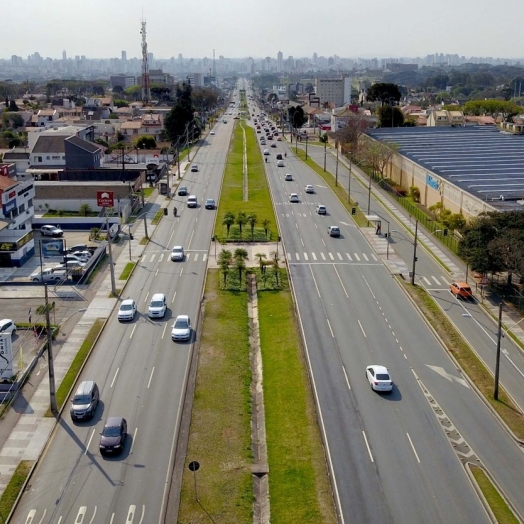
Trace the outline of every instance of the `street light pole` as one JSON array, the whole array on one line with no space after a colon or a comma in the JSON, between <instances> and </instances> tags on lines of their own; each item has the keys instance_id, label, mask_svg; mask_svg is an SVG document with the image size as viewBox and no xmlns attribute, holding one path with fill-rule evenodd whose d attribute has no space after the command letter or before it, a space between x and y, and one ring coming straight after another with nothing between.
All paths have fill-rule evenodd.
<instances>
[{"instance_id":1,"label":"street light pole","mask_svg":"<svg viewBox=\"0 0 524 524\"><path fill-rule=\"evenodd\" d=\"M498 401L499 385L500 361L501 346L502 326L502 301L499 304L498 326L497 337L496 360L495 374L494 379L494 399Z\"/></svg>"},{"instance_id":2,"label":"street light pole","mask_svg":"<svg viewBox=\"0 0 524 524\"><path fill-rule=\"evenodd\" d=\"M47 283L44 283L45 297L46 322L47 340L48 364L49 385L50 391L50 407L51 411L54 415L58 414L58 411L56 395L56 389L54 367L54 363L52 345L52 333L50 321L50 315L48 297L48 287Z\"/></svg>"},{"instance_id":3,"label":"street light pole","mask_svg":"<svg viewBox=\"0 0 524 524\"><path fill-rule=\"evenodd\" d=\"M108 216L108 207L105 211L106 217L106 226L108 242L108 248L109 260L110 272L111 282L112 294L115 298L117 295L114 267L112 253L111 239L111 235L109 227Z\"/></svg>"},{"instance_id":4,"label":"street light pole","mask_svg":"<svg viewBox=\"0 0 524 524\"><path fill-rule=\"evenodd\" d=\"M371 190L371 173L369 176L368 197L368 201L367 212L368 216L370 213L370 208Z\"/></svg>"},{"instance_id":5,"label":"street light pole","mask_svg":"<svg viewBox=\"0 0 524 524\"><path fill-rule=\"evenodd\" d=\"M336 154L337 152L336 159L336 186L338 186L338 173L339 157L338 159L339 153L339 146L337 141L336 143Z\"/></svg>"},{"instance_id":6,"label":"street light pole","mask_svg":"<svg viewBox=\"0 0 524 524\"><path fill-rule=\"evenodd\" d=\"M417 244L418 224L418 220L416 220L415 231L414 240L413 261L412 267L411 282L412 285L415 285L415 269L417 258L416 254Z\"/></svg>"},{"instance_id":7,"label":"street light pole","mask_svg":"<svg viewBox=\"0 0 524 524\"><path fill-rule=\"evenodd\" d=\"M348 180L348 203L351 203L351 199L350 195L351 189L351 174L352 164L351 157L351 153L350 151L349 159L350 163L349 167Z\"/></svg>"},{"instance_id":8,"label":"street light pole","mask_svg":"<svg viewBox=\"0 0 524 524\"><path fill-rule=\"evenodd\" d=\"M325 147L324 154L324 166L323 171L326 172L326 165L327 147L327 135L324 142Z\"/></svg>"}]
</instances>

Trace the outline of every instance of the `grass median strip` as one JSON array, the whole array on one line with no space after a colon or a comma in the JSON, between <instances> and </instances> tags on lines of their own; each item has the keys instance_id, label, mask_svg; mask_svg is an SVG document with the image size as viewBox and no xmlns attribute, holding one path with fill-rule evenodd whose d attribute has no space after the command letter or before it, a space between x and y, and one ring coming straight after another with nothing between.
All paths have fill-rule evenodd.
<instances>
[{"instance_id":1,"label":"grass median strip","mask_svg":"<svg viewBox=\"0 0 524 524\"><path fill-rule=\"evenodd\" d=\"M0 499L0 515L2 518L2 522L6 522L6 519L12 510L19 494L33 466L34 461L23 460L18 465L11 479L5 489Z\"/></svg>"},{"instance_id":2,"label":"grass median strip","mask_svg":"<svg viewBox=\"0 0 524 524\"><path fill-rule=\"evenodd\" d=\"M187 454L187 462L197 459L201 466L196 474L199 499L206 511L219 522L238 523L252 522L253 491L250 467L252 462L250 428L251 416L250 393L249 333L247 318L247 293L220 291L218 271L214 270L208 274L205 292L205 315L199 352L199 362ZM189 472L186 465L183 478L178 524L186 524L203 521L207 518L202 508L195 500L193 473Z\"/></svg>"},{"instance_id":3,"label":"grass median strip","mask_svg":"<svg viewBox=\"0 0 524 524\"><path fill-rule=\"evenodd\" d=\"M136 264L133 262L128 262L124 268L124 269L119 277L119 280L126 280L128 279Z\"/></svg>"},{"instance_id":4,"label":"grass median strip","mask_svg":"<svg viewBox=\"0 0 524 524\"><path fill-rule=\"evenodd\" d=\"M316 413L294 312L292 298L284 276L282 291L266 291L258 293L258 308L263 365L264 393L269 469L269 483L271 507L271 521L281 524L336 523L331 489L328 479L324 451L316 419Z\"/></svg>"}]
</instances>

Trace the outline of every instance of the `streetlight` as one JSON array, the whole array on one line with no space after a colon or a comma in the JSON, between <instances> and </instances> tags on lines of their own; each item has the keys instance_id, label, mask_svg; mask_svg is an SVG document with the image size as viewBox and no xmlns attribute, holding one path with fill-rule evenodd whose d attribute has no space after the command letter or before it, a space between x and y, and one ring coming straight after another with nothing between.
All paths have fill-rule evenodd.
<instances>
[{"instance_id":1,"label":"streetlight","mask_svg":"<svg viewBox=\"0 0 524 524\"><path fill-rule=\"evenodd\" d=\"M309 136L307 134L306 137L306 146L305 150L306 156L305 158L307 162L308 156L308 140Z\"/></svg>"},{"instance_id":2,"label":"streetlight","mask_svg":"<svg viewBox=\"0 0 524 524\"><path fill-rule=\"evenodd\" d=\"M324 166L323 171L326 172L326 165L327 147L327 134L325 137L324 146L325 144L324 155Z\"/></svg>"},{"instance_id":3,"label":"streetlight","mask_svg":"<svg viewBox=\"0 0 524 524\"><path fill-rule=\"evenodd\" d=\"M499 384L500 362L501 345L502 327L502 302L499 303L498 327L497 336L496 359L496 363L494 381L494 399L498 401Z\"/></svg>"},{"instance_id":4,"label":"streetlight","mask_svg":"<svg viewBox=\"0 0 524 524\"><path fill-rule=\"evenodd\" d=\"M417 245L418 224L418 218L416 221L415 230L414 241L413 260L411 278L411 285L415 285L415 267L417 259L416 253Z\"/></svg>"},{"instance_id":5,"label":"streetlight","mask_svg":"<svg viewBox=\"0 0 524 524\"><path fill-rule=\"evenodd\" d=\"M371 189L371 173L369 176L368 194L368 199L367 214L370 214L370 207Z\"/></svg>"}]
</instances>

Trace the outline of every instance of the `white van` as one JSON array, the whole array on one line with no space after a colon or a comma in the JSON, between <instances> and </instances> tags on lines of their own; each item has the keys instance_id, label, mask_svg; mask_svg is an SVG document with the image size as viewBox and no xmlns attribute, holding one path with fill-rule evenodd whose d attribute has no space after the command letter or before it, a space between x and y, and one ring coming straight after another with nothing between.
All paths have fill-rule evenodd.
<instances>
[{"instance_id":1,"label":"white van","mask_svg":"<svg viewBox=\"0 0 524 524\"><path fill-rule=\"evenodd\" d=\"M194 195L190 195L187 199L187 207L190 208L196 208L197 206L197 197Z\"/></svg>"}]
</instances>

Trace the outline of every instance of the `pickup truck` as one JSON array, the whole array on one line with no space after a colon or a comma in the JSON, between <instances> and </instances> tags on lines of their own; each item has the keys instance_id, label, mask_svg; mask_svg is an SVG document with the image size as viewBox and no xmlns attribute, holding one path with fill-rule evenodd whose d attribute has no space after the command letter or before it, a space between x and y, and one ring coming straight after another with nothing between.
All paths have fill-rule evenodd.
<instances>
[{"instance_id":1,"label":"pickup truck","mask_svg":"<svg viewBox=\"0 0 524 524\"><path fill-rule=\"evenodd\" d=\"M49 268L42 271L39 270L31 275L31 281L38 282L46 282L55 283L63 280L66 278L67 274L65 270L58 270L51 268Z\"/></svg>"}]
</instances>

